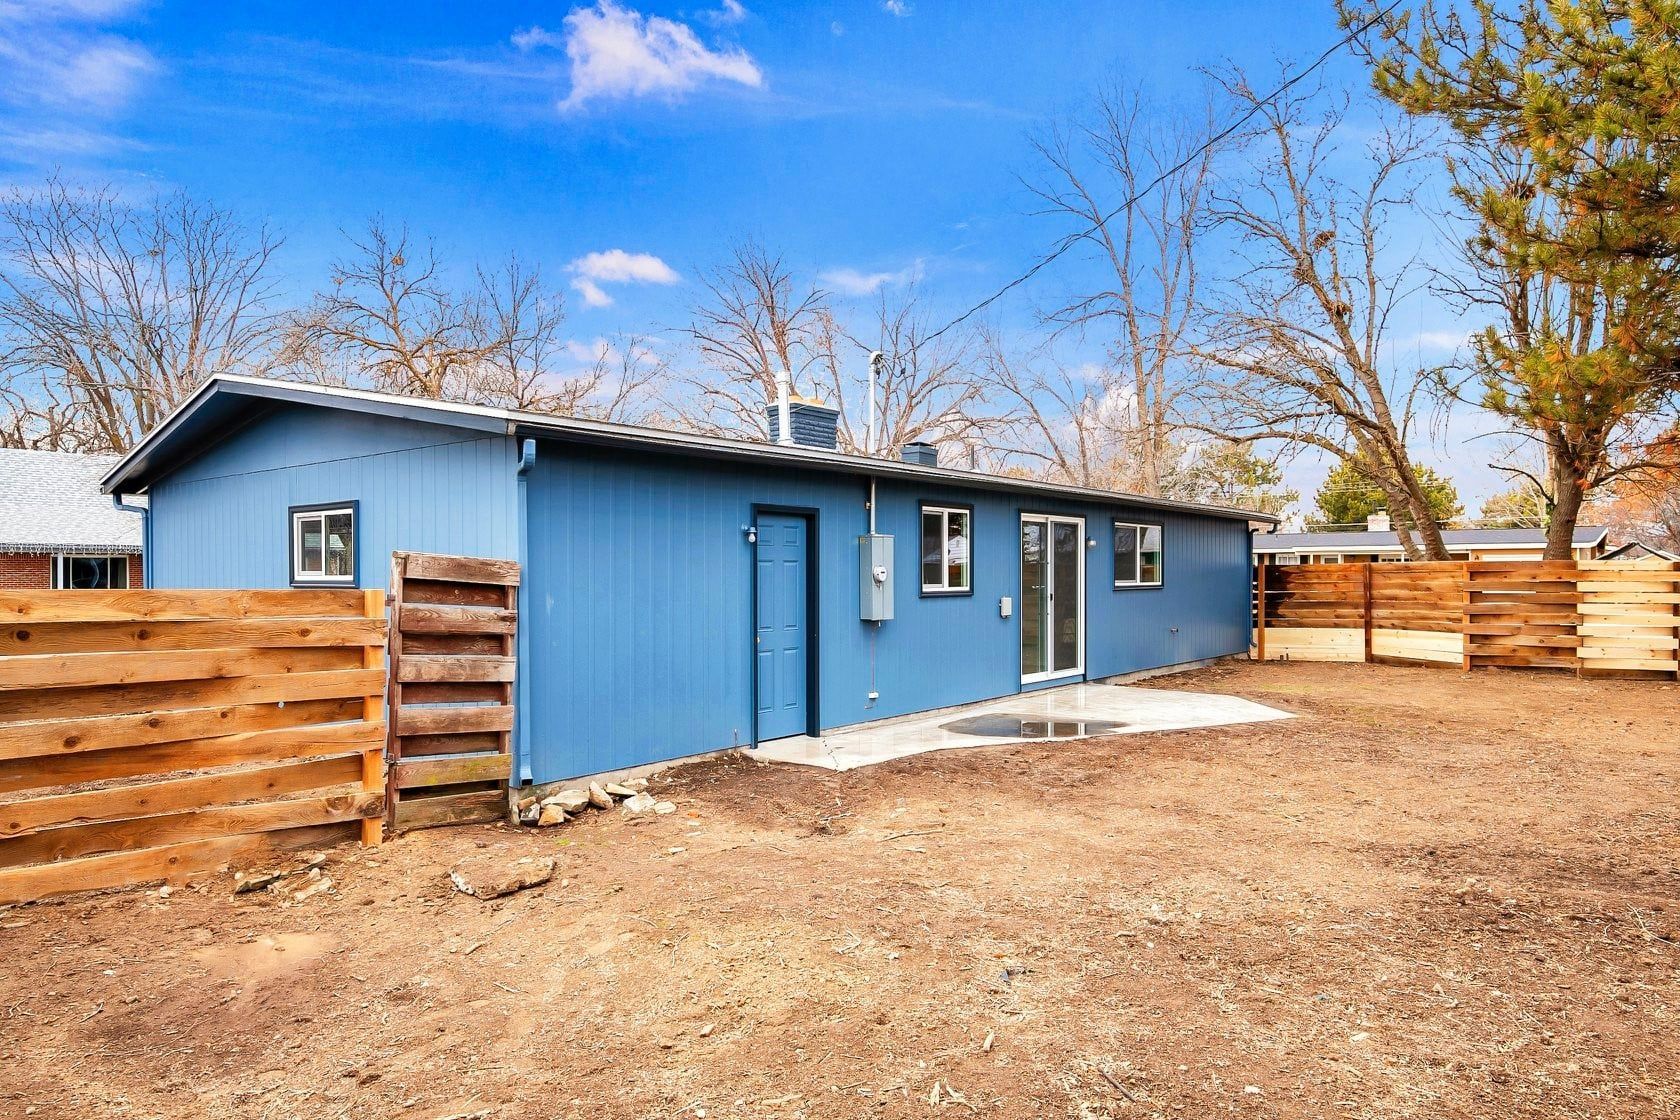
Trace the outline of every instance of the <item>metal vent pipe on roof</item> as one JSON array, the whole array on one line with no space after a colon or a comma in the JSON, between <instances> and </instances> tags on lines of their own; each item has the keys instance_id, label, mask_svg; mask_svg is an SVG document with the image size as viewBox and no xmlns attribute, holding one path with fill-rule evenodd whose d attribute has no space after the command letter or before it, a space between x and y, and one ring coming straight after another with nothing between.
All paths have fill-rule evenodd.
<instances>
[{"instance_id":1,"label":"metal vent pipe on roof","mask_svg":"<svg viewBox=\"0 0 1680 1120\"><path fill-rule=\"evenodd\" d=\"M791 388L791 374L785 367L778 372L776 380L778 427L776 442L783 446L791 446L795 443L792 431L790 402Z\"/></svg>"}]
</instances>

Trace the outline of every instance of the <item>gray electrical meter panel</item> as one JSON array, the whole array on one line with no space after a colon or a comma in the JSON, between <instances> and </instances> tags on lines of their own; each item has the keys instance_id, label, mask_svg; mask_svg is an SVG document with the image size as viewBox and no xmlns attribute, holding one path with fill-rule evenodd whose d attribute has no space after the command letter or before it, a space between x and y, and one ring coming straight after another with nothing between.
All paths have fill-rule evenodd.
<instances>
[{"instance_id":1,"label":"gray electrical meter panel","mask_svg":"<svg viewBox=\"0 0 1680 1120\"><path fill-rule=\"evenodd\" d=\"M893 619L893 536L881 534L866 534L859 537L860 616L863 621L884 621Z\"/></svg>"}]
</instances>

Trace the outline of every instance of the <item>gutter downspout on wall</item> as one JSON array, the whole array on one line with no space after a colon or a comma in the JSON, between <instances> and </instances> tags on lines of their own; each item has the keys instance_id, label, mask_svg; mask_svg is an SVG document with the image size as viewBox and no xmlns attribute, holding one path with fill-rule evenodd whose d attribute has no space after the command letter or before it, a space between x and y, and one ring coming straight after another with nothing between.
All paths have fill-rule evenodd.
<instances>
[{"instance_id":1,"label":"gutter downspout on wall","mask_svg":"<svg viewBox=\"0 0 1680 1120\"><path fill-rule=\"evenodd\" d=\"M529 785L533 781L530 708L531 697L529 588L528 555L528 474L536 463L537 447L534 439L526 439L521 442L516 476L517 496L517 557L520 567L520 581L517 598L519 620L516 645L516 696L514 742L514 773L517 785Z\"/></svg>"},{"instance_id":2,"label":"gutter downspout on wall","mask_svg":"<svg viewBox=\"0 0 1680 1120\"><path fill-rule=\"evenodd\" d=\"M119 491L111 495L113 506L118 512L137 513L141 516L142 534L142 588L152 588L154 576L153 567L152 528L149 505L136 505L125 502L123 493Z\"/></svg>"}]
</instances>

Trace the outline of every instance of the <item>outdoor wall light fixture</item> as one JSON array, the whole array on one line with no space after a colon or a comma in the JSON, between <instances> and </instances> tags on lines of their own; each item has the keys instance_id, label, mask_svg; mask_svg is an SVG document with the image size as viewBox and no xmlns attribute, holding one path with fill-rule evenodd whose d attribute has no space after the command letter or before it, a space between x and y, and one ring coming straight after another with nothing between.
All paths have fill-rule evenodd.
<instances>
[{"instance_id":1,"label":"outdoor wall light fixture","mask_svg":"<svg viewBox=\"0 0 1680 1120\"><path fill-rule=\"evenodd\" d=\"M747 525L742 527L748 544L755 544L757 540L757 530L755 525Z\"/></svg>"},{"instance_id":2,"label":"outdoor wall light fixture","mask_svg":"<svg viewBox=\"0 0 1680 1120\"><path fill-rule=\"evenodd\" d=\"M1086 549L1093 549L1096 547L1097 543L1094 537L1088 537L1085 543Z\"/></svg>"}]
</instances>

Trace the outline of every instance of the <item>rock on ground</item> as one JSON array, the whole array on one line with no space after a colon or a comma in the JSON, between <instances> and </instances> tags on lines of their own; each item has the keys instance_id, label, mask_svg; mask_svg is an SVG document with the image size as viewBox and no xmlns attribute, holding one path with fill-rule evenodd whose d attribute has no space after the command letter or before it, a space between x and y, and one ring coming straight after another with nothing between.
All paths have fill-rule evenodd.
<instances>
[{"instance_id":1,"label":"rock on ground","mask_svg":"<svg viewBox=\"0 0 1680 1120\"><path fill-rule=\"evenodd\" d=\"M552 877L555 866L554 858L525 857L510 862L504 857L475 856L464 859L451 870L450 879L457 891L481 899L493 899L547 883Z\"/></svg>"},{"instance_id":2,"label":"rock on ground","mask_svg":"<svg viewBox=\"0 0 1680 1120\"><path fill-rule=\"evenodd\" d=\"M583 790L573 789L564 789L542 799L541 804L545 806L557 806L567 813L572 814L578 813L589 806L591 802L589 794Z\"/></svg>"},{"instance_id":3,"label":"rock on ground","mask_svg":"<svg viewBox=\"0 0 1680 1120\"><path fill-rule=\"evenodd\" d=\"M625 800L620 807L627 813L641 813L655 808L656 803L654 798L645 793L636 793Z\"/></svg>"}]
</instances>

